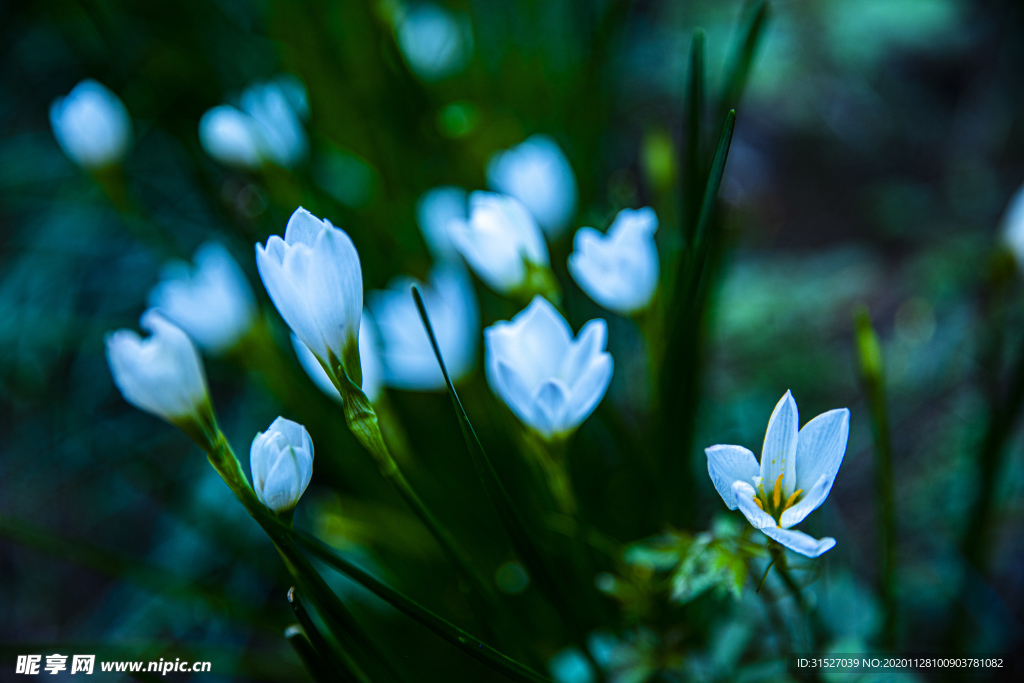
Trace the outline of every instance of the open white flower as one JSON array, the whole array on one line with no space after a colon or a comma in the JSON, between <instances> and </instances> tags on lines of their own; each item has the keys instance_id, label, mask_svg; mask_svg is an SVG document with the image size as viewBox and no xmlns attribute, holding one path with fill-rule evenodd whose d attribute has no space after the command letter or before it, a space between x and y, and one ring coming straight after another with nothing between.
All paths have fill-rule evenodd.
<instances>
[{"instance_id":1,"label":"open white flower","mask_svg":"<svg viewBox=\"0 0 1024 683\"><path fill-rule=\"evenodd\" d=\"M371 403L375 403L380 396L383 385L383 370L381 361L378 337L372 320L364 310L359 332L359 353L362 376L362 391ZM332 380L317 359L304 343L292 332L291 338L294 349L302 367L313 382L322 392L340 403L343 399Z\"/></svg>"},{"instance_id":2,"label":"open white flower","mask_svg":"<svg viewBox=\"0 0 1024 683\"><path fill-rule=\"evenodd\" d=\"M1019 268L1024 270L1024 185L1022 185L1011 198L1003 218L1003 239L1013 254Z\"/></svg>"},{"instance_id":3,"label":"open white flower","mask_svg":"<svg viewBox=\"0 0 1024 683\"><path fill-rule=\"evenodd\" d=\"M547 440L567 435L580 425L595 409L608 388L613 373L613 358L605 350L607 331L605 320L591 320L580 331L575 339L567 322L547 300L537 295L526 309L517 314L511 322L499 322L485 330L486 373L491 389L500 396L519 419Z\"/></svg>"},{"instance_id":4,"label":"open white flower","mask_svg":"<svg viewBox=\"0 0 1024 683\"><path fill-rule=\"evenodd\" d=\"M418 391L444 390L444 379L411 293L411 285L418 284L413 278L395 278L386 291L371 292L368 298L370 310L381 334L386 385L397 388ZM480 322L475 293L468 274L458 266L441 264L432 269L429 286L420 285L422 297L450 377L454 383L467 375L475 365Z\"/></svg>"},{"instance_id":5,"label":"open white flower","mask_svg":"<svg viewBox=\"0 0 1024 683\"><path fill-rule=\"evenodd\" d=\"M135 331L124 329L108 334L106 338L107 359L116 385L126 400L138 408L176 424L193 419L205 420L209 405L204 370L197 350L187 334L155 311L151 310L143 314L139 325L152 335L143 340Z\"/></svg>"},{"instance_id":6,"label":"open white flower","mask_svg":"<svg viewBox=\"0 0 1024 683\"><path fill-rule=\"evenodd\" d=\"M468 205L467 192L458 186L440 186L423 193L417 202L416 209L417 221L426 244L435 258L445 260L459 259L459 253L451 239L448 228L450 222L457 220L465 222L468 216Z\"/></svg>"},{"instance_id":7,"label":"open white flower","mask_svg":"<svg viewBox=\"0 0 1024 683\"><path fill-rule=\"evenodd\" d=\"M82 167L93 169L109 166L121 161L131 142L132 128L131 119L121 100L109 89L93 79L86 79L77 84L67 96L56 99L51 106L49 114L54 135L65 154Z\"/></svg>"},{"instance_id":8,"label":"open white flower","mask_svg":"<svg viewBox=\"0 0 1024 683\"><path fill-rule=\"evenodd\" d=\"M464 69L472 58L473 44L472 30L467 15L454 13L433 3L423 2L407 7L402 7L396 12L394 24L398 46L410 69L423 81L434 82L455 75Z\"/></svg>"},{"instance_id":9,"label":"open white flower","mask_svg":"<svg viewBox=\"0 0 1024 683\"><path fill-rule=\"evenodd\" d=\"M164 266L162 280L150 291L149 304L169 320L177 325L205 350L215 354L224 352L232 347L248 332L256 318L256 304L252 290L241 268L221 244L208 241L197 249L193 259L194 267L183 261L173 261Z\"/></svg>"},{"instance_id":10,"label":"open white flower","mask_svg":"<svg viewBox=\"0 0 1024 683\"><path fill-rule=\"evenodd\" d=\"M358 338L362 306L362 278L359 256L349 236L326 220L320 220L301 207L290 216L283 239L276 235L271 236L264 245L256 244L257 266L266 289L285 322L321 363L336 372L338 363L342 364L350 379L359 385Z\"/></svg>"},{"instance_id":11,"label":"open white flower","mask_svg":"<svg viewBox=\"0 0 1024 683\"><path fill-rule=\"evenodd\" d=\"M258 499L276 513L287 512L293 509L311 480L314 454L312 441L307 431L301 424L278 416L265 432L259 432L253 440L250 451L250 464L254 490Z\"/></svg>"},{"instance_id":12,"label":"open white flower","mask_svg":"<svg viewBox=\"0 0 1024 683\"><path fill-rule=\"evenodd\" d=\"M448 229L452 242L473 269L490 287L503 294L511 293L527 285L531 267L547 270L549 263L547 246L534 218L520 202L513 197L478 191L469 196L469 220L454 219L449 222Z\"/></svg>"},{"instance_id":13,"label":"open white flower","mask_svg":"<svg viewBox=\"0 0 1024 683\"><path fill-rule=\"evenodd\" d=\"M254 170L269 161L286 168L294 167L308 155L308 143L302 122L308 115L308 104L304 86L296 77L282 76L274 80L249 86L241 95L241 109L227 105L221 105L208 110L200 120L199 129L200 141L205 151L223 164Z\"/></svg>"},{"instance_id":14,"label":"open white flower","mask_svg":"<svg viewBox=\"0 0 1024 683\"><path fill-rule=\"evenodd\" d=\"M759 465L751 451L737 445L716 445L706 449L710 478L730 510L740 509L754 527L781 544L808 557L817 557L835 546L835 539L828 537L819 540L791 528L802 521L823 503L831 489L845 454L849 432L849 409L837 409L821 414L799 429L797 404L788 390L775 408L768 424Z\"/></svg>"},{"instance_id":15,"label":"open white flower","mask_svg":"<svg viewBox=\"0 0 1024 683\"><path fill-rule=\"evenodd\" d=\"M603 235L593 228L584 227L577 232L574 241L574 251L568 258L568 268L575 281L594 301L608 309L626 315L643 309L649 304L657 288L659 275L659 260L653 237L658 225L658 220L653 209L648 207L637 210L627 209L620 211L607 233Z\"/></svg>"},{"instance_id":16,"label":"open white flower","mask_svg":"<svg viewBox=\"0 0 1024 683\"><path fill-rule=\"evenodd\" d=\"M548 135L538 134L532 136L516 147L494 153L489 160L486 171L488 186L497 191L514 197L524 204L536 219L544 233L551 239L561 235L568 226L576 212L577 202L577 184L571 165L557 143Z\"/></svg>"}]
</instances>

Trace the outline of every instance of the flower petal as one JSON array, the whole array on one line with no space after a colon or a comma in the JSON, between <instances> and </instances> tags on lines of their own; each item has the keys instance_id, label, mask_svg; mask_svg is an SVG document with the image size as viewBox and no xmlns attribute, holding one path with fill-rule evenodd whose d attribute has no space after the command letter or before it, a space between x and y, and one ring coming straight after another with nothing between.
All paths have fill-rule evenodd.
<instances>
[{"instance_id":1,"label":"flower petal","mask_svg":"<svg viewBox=\"0 0 1024 683\"><path fill-rule=\"evenodd\" d=\"M525 423L532 426L533 418L532 399L530 389L512 366L499 360L495 367L494 379L491 383L492 388L502 399L519 419Z\"/></svg>"},{"instance_id":2,"label":"flower petal","mask_svg":"<svg viewBox=\"0 0 1024 683\"><path fill-rule=\"evenodd\" d=\"M705 449L708 462L708 471L715 487L730 510L736 510L738 505L732 490L733 483L737 481L749 482L758 475L759 470L757 460L751 451L741 446L733 445L715 445Z\"/></svg>"},{"instance_id":3,"label":"flower petal","mask_svg":"<svg viewBox=\"0 0 1024 683\"><path fill-rule=\"evenodd\" d=\"M771 516L759 507L754 501L756 494L752 485L743 481L735 481L730 488L740 510L752 525L757 529L776 528L776 522Z\"/></svg>"},{"instance_id":4,"label":"flower petal","mask_svg":"<svg viewBox=\"0 0 1024 683\"><path fill-rule=\"evenodd\" d=\"M256 258L258 270L265 287L280 315L292 330L319 359L327 360L327 347L315 323L308 305L305 286L311 252L304 244L289 248L279 236L270 236L266 246L256 244ZM297 282L294 277L302 277Z\"/></svg>"},{"instance_id":5,"label":"flower petal","mask_svg":"<svg viewBox=\"0 0 1024 683\"><path fill-rule=\"evenodd\" d=\"M343 351L350 344L357 345L363 298L361 267L358 254L349 236L341 229L329 228L318 234L309 267L307 295L310 309L326 345L341 360L345 357Z\"/></svg>"},{"instance_id":6,"label":"flower petal","mask_svg":"<svg viewBox=\"0 0 1024 683\"><path fill-rule=\"evenodd\" d=\"M800 501L783 513L780 519L781 527L789 528L799 523L824 502L827 497L834 480L834 475L830 479L827 474L822 474L817 482L802 494Z\"/></svg>"},{"instance_id":7,"label":"flower petal","mask_svg":"<svg viewBox=\"0 0 1024 683\"><path fill-rule=\"evenodd\" d=\"M562 360L558 375L571 386L586 372L595 358L605 350L607 335L607 323L602 319L595 319L588 322L580 331L575 341L570 342L566 353Z\"/></svg>"},{"instance_id":8,"label":"flower petal","mask_svg":"<svg viewBox=\"0 0 1024 683\"><path fill-rule=\"evenodd\" d=\"M820 478L825 475L828 480L824 495L828 495L840 467L845 454L849 433L850 411L844 408L826 412L809 421L799 432L796 458L798 465L797 477L798 489L817 485Z\"/></svg>"},{"instance_id":9,"label":"flower petal","mask_svg":"<svg viewBox=\"0 0 1024 683\"><path fill-rule=\"evenodd\" d=\"M805 533L795 530L778 528L773 526L760 529L763 533L791 550L810 558L818 557L834 547L836 543L835 538L827 537L818 540Z\"/></svg>"},{"instance_id":10,"label":"flower petal","mask_svg":"<svg viewBox=\"0 0 1024 683\"><path fill-rule=\"evenodd\" d=\"M569 409L569 390L565 383L557 378L551 378L542 383L532 399L533 416L532 425L543 436L548 438L565 431L569 428L566 424L566 415Z\"/></svg>"},{"instance_id":11,"label":"flower petal","mask_svg":"<svg viewBox=\"0 0 1024 683\"><path fill-rule=\"evenodd\" d=\"M761 456L760 471L766 493L772 490L779 475L783 474L782 487L783 498L787 498L795 490L796 468L796 455L799 420L797 406L789 390L775 407L767 428Z\"/></svg>"},{"instance_id":12,"label":"flower petal","mask_svg":"<svg viewBox=\"0 0 1024 683\"><path fill-rule=\"evenodd\" d=\"M571 388L572 394L567 423L569 429L573 429L584 421L596 408L605 395L613 375L614 363L611 355L602 351L591 363L589 367Z\"/></svg>"},{"instance_id":13,"label":"flower petal","mask_svg":"<svg viewBox=\"0 0 1024 683\"><path fill-rule=\"evenodd\" d=\"M304 244L312 248L318 235L326 228L324 222L316 217L307 210L300 206L291 215L286 226L284 240L289 245Z\"/></svg>"}]
</instances>

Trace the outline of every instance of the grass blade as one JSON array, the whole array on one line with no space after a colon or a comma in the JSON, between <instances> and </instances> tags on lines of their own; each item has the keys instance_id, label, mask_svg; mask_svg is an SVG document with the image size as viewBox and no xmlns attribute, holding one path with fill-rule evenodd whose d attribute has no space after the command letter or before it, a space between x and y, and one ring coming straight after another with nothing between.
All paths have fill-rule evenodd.
<instances>
[{"instance_id":1,"label":"grass blade","mask_svg":"<svg viewBox=\"0 0 1024 683\"><path fill-rule=\"evenodd\" d=\"M338 555L323 542L301 531L291 531L291 535L296 542L320 560L348 576L379 597L418 622L448 642L511 680L526 683L551 683L548 679L507 656L425 608Z\"/></svg>"},{"instance_id":2,"label":"grass blade","mask_svg":"<svg viewBox=\"0 0 1024 683\"><path fill-rule=\"evenodd\" d=\"M729 61L718 110L719 117L724 116L727 111L737 107L748 82L749 76L758 47L762 38L769 14L769 3L761 0L745 12L747 19L741 33L741 38Z\"/></svg>"},{"instance_id":3,"label":"grass blade","mask_svg":"<svg viewBox=\"0 0 1024 683\"><path fill-rule=\"evenodd\" d=\"M538 588L567 621L577 640L584 644L582 649L589 660L590 656L585 643L584 630L575 619L574 613L565 599L537 544L530 533L525 521L500 479L472 426L450 378L418 287L412 286L412 294L443 376L471 458L489 498L497 511L499 518L517 553L536 582ZM593 670L601 677L600 667L592 661Z\"/></svg>"},{"instance_id":4,"label":"grass blade","mask_svg":"<svg viewBox=\"0 0 1024 683\"><path fill-rule=\"evenodd\" d=\"M683 233L685 246L692 245L696 232L705 180L703 152L703 121L706 102L705 47L705 31L699 28L694 31L688 66L686 97L686 136L683 165Z\"/></svg>"},{"instance_id":5,"label":"grass blade","mask_svg":"<svg viewBox=\"0 0 1024 683\"><path fill-rule=\"evenodd\" d=\"M704 188L693 240L680 261L673 294L667 308L667 340L660 376L658 415L664 491L662 495L667 521L687 527L696 514L696 489L690 466L691 443L693 438L699 390L701 363L701 339L708 295L720 257L723 241L720 232L713 230L715 209L735 126L735 111L730 111L726 116Z\"/></svg>"},{"instance_id":6,"label":"grass blade","mask_svg":"<svg viewBox=\"0 0 1024 683\"><path fill-rule=\"evenodd\" d=\"M339 679L344 683L358 683L358 677L353 671L347 660L348 655L334 647L323 637L304 608L294 587L287 592L287 598L293 609L302 631L303 638L309 645L314 657L307 661L294 642L292 643L301 658L314 675L319 681L319 674L327 673L325 680L329 681Z\"/></svg>"},{"instance_id":7,"label":"grass blade","mask_svg":"<svg viewBox=\"0 0 1024 683\"><path fill-rule=\"evenodd\" d=\"M344 683L350 683L353 679L334 673L314 648L308 639L303 628L298 623L287 627L284 632L284 636L291 646L307 671L316 683L333 683L339 678Z\"/></svg>"}]
</instances>

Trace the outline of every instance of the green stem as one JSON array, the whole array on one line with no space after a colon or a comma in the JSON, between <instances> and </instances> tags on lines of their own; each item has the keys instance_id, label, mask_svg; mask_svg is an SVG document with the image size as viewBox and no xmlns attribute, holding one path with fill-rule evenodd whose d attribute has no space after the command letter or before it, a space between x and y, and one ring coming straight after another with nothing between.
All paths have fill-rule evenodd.
<instances>
[{"instance_id":1,"label":"green stem","mask_svg":"<svg viewBox=\"0 0 1024 683\"><path fill-rule=\"evenodd\" d=\"M339 389L342 394L346 421L353 434L374 458L382 475L391 483L413 511L434 537L447 557L471 587L471 593L467 597L481 627L485 629L491 628L488 613L496 612L497 600L489 586L465 551L421 499L408 481L391 455L383 438L376 413L363 392L351 382L343 372L338 372L342 378Z\"/></svg>"},{"instance_id":2,"label":"green stem","mask_svg":"<svg viewBox=\"0 0 1024 683\"><path fill-rule=\"evenodd\" d=\"M884 368L879 342L873 329L866 307L861 307L855 314L857 347L862 381L871 416L872 428L875 448L876 501L879 524L880 568L879 572L881 592L884 608L884 619L882 645L891 651L896 646L898 609L896 563L897 551L895 497L893 474L893 458L884 384Z\"/></svg>"},{"instance_id":3,"label":"green stem","mask_svg":"<svg viewBox=\"0 0 1024 683\"><path fill-rule=\"evenodd\" d=\"M368 655L387 672L392 680L401 681L402 677L394 668L390 660L361 628L353 616L295 545L283 524L258 500L245 475L238 460L222 432L216 428L216 438L207 448L208 460L253 518L269 536L299 587L310 599L334 636L352 656L360 661L350 663L360 683L372 683L365 671Z\"/></svg>"}]
</instances>

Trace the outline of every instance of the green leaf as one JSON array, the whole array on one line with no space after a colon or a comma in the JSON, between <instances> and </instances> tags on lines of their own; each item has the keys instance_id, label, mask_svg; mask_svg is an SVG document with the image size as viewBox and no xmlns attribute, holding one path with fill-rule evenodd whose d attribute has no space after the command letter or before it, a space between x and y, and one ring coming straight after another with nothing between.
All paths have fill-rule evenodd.
<instances>
[{"instance_id":1,"label":"green leaf","mask_svg":"<svg viewBox=\"0 0 1024 683\"><path fill-rule=\"evenodd\" d=\"M763 35L769 14L769 3L765 1L755 3L744 12L747 16L741 34L741 38L729 60L721 98L719 105L719 117L729 110L737 107L747 84L758 46Z\"/></svg>"}]
</instances>

